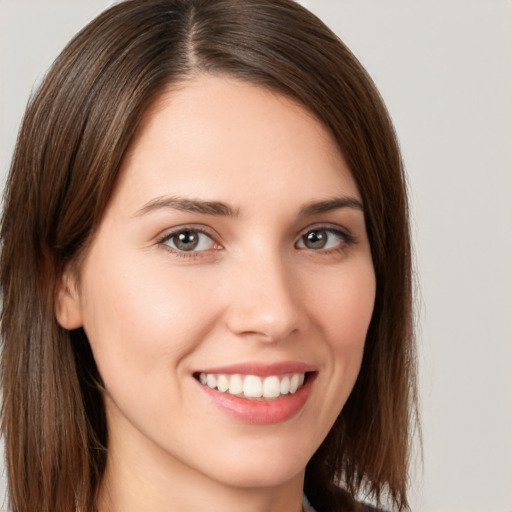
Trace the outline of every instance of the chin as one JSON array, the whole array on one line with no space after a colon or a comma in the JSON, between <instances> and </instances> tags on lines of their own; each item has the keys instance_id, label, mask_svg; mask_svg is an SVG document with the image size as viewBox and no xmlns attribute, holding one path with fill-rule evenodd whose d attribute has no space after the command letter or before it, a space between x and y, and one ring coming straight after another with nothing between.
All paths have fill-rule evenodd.
<instances>
[{"instance_id":1,"label":"chin","mask_svg":"<svg viewBox=\"0 0 512 512\"><path fill-rule=\"evenodd\" d=\"M273 465L276 462L270 459L267 463L267 467L261 470L255 471L255 468L245 468L238 471L231 475L231 479L227 474L223 479L224 483L236 488L253 488L251 489L278 487L288 483L296 478L303 477L305 468L281 468L269 470L269 466Z\"/></svg>"},{"instance_id":2,"label":"chin","mask_svg":"<svg viewBox=\"0 0 512 512\"><path fill-rule=\"evenodd\" d=\"M296 478L302 478L309 459L308 455L301 455L296 448L290 452L285 450L258 450L248 451L242 456L242 451L234 452L223 458L222 463L215 466L217 474L226 483L234 487L247 488L259 488L279 486L287 483Z\"/></svg>"}]
</instances>

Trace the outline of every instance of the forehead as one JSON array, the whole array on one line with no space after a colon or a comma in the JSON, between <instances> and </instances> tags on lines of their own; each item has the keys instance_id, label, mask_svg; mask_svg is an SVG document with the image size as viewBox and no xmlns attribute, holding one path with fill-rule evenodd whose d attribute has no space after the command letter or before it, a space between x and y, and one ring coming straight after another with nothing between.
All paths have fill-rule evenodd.
<instances>
[{"instance_id":1,"label":"forehead","mask_svg":"<svg viewBox=\"0 0 512 512\"><path fill-rule=\"evenodd\" d=\"M293 99L267 89L230 78L204 75L180 84L164 92L147 112L124 158L116 192L121 190L135 201L137 196L169 193L186 196L191 194L202 197L222 196L222 200L237 202L245 199L250 200L263 183L268 184L268 197L273 199L291 194L329 196L349 193L359 197L356 185L340 151L329 129L309 111Z\"/></svg>"}]
</instances>

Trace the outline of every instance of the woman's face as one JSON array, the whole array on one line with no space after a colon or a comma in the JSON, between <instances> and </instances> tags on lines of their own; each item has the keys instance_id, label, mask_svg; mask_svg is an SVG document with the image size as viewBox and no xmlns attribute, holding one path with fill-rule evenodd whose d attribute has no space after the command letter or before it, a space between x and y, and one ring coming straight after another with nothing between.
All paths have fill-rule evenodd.
<instances>
[{"instance_id":1,"label":"woman's face","mask_svg":"<svg viewBox=\"0 0 512 512\"><path fill-rule=\"evenodd\" d=\"M70 285L60 295L58 319L67 328L83 325L104 383L111 458L151 471L151 478L173 469L233 486L268 486L302 478L306 463L327 434L348 397L358 374L375 295L375 279L360 194L342 155L328 130L303 107L276 93L231 79L201 76L163 95L146 117L124 159L119 180L81 270L80 287Z\"/></svg>"}]
</instances>

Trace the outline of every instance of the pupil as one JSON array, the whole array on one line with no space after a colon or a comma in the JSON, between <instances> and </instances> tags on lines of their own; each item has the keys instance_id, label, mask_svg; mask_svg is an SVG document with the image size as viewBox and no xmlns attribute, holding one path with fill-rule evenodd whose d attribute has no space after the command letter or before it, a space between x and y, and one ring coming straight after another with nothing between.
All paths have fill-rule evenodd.
<instances>
[{"instance_id":1,"label":"pupil","mask_svg":"<svg viewBox=\"0 0 512 512\"><path fill-rule=\"evenodd\" d=\"M198 234L190 231L179 233L176 237L175 244L178 249L185 251L190 251L196 248L198 244L199 239Z\"/></svg>"},{"instance_id":2,"label":"pupil","mask_svg":"<svg viewBox=\"0 0 512 512\"><path fill-rule=\"evenodd\" d=\"M327 241L327 237L325 231L312 231L306 235L306 246L310 248L318 249L324 247Z\"/></svg>"}]
</instances>

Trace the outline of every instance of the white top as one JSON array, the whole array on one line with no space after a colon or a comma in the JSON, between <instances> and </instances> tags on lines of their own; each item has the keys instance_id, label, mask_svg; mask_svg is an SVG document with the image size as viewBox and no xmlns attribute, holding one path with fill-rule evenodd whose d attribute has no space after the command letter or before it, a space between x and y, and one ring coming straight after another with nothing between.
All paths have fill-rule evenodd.
<instances>
[{"instance_id":1,"label":"white top","mask_svg":"<svg viewBox=\"0 0 512 512\"><path fill-rule=\"evenodd\" d=\"M303 512L316 512L314 508L311 505L305 494L303 494Z\"/></svg>"}]
</instances>

